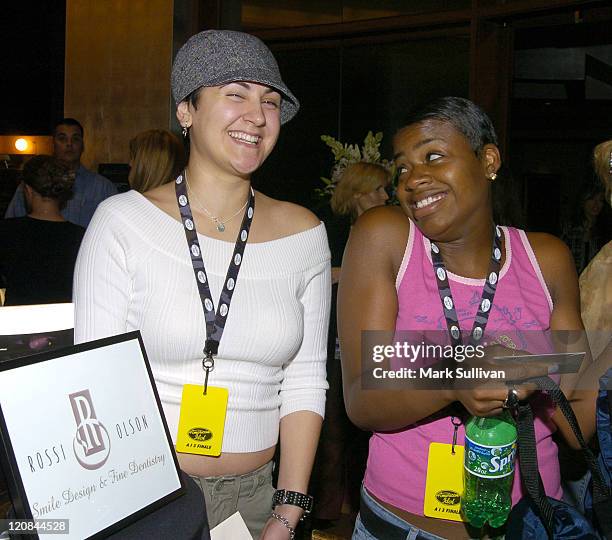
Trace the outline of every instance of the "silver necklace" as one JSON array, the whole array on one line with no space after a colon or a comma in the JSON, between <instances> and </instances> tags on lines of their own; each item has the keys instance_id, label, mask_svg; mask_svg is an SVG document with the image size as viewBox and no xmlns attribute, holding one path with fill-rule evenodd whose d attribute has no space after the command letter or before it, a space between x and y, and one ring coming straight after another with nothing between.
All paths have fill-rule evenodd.
<instances>
[{"instance_id":1,"label":"silver necklace","mask_svg":"<svg viewBox=\"0 0 612 540\"><path fill-rule=\"evenodd\" d=\"M248 203L248 197L243 206L236 212L231 216L223 220L219 217L214 215L207 209L204 206L199 200L195 192L191 189L187 180L187 176L185 171L185 179L187 188L194 201L197 205L204 213L209 219L215 223L216 227L219 232L224 232L226 224L233 219L245 209Z\"/></svg>"}]
</instances>

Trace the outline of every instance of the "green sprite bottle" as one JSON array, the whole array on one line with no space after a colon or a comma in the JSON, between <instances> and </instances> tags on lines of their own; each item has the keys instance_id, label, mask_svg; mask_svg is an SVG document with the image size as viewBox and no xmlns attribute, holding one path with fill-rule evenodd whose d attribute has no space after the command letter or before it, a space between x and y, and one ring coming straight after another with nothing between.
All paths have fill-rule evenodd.
<instances>
[{"instance_id":1,"label":"green sprite bottle","mask_svg":"<svg viewBox=\"0 0 612 540\"><path fill-rule=\"evenodd\" d=\"M472 526L480 529L488 522L491 527L497 528L504 524L511 509L511 490L513 481L516 451L517 431L513 417L505 410L500 416L489 418L471 417L465 428L464 487L461 506L462 513Z\"/></svg>"}]
</instances>

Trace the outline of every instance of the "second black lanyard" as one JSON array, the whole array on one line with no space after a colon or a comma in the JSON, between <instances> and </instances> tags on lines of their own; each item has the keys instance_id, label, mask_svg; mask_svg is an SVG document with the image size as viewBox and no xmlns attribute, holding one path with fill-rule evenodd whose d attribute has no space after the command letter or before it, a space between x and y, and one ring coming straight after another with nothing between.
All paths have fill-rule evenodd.
<instances>
[{"instance_id":1,"label":"second black lanyard","mask_svg":"<svg viewBox=\"0 0 612 540\"><path fill-rule=\"evenodd\" d=\"M490 262L479 305L469 338L469 345L475 346L480 342L484 334L492 307L500 272L502 255L501 246L501 229L494 225L493 244ZM448 278L448 273L437 245L431 241L431 257L436 281L449 334L453 348L463 345L460 326L457 313ZM451 422L453 426L453 435L451 449L451 453L454 454L458 431L462 421L458 418L451 416Z\"/></svg>"},{"instance_id":2,"label":"second black lanyard","mask_svg":"<svg viewBox=\"0 0 612 540\"><path fill-rule=\"evenodd\" d=\"M500 271L502 254L501 247L501 231L498 226L494 226L493 247L488 271L477 312L475 318L469 340L469 345L477 345L483 337L493 303ZM432 262L444 314L452 346L455 347L463 344L459 321L448 278L448 274L438 247L435 243L431 241L431 252Z\"/></svg>"}]
</instances>

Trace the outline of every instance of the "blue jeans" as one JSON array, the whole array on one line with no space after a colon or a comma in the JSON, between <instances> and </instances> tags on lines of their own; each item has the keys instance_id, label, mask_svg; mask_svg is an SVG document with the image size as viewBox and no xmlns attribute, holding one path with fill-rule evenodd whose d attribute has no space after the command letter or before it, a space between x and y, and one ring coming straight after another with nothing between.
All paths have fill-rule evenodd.
<instances>
[{"instance_id":1,"label":"blue jeans","mask_svg":"<svg viewBox=\"0 0 612 540\"><path fill-rule=\"evenodd\" d=\"M577 509L580 513L585 514L585 501L591 478L591 474L588 470L583 476L576 480L566 480L562 482L563 492L563 496L562 500Z\"/></svg>"},{"instance_id":2,"label":"blue jeans","mask_svg":"<svg viewBox=\"0 0 612 540\"><path fill-rule=\"evenodd\" d=\"M365 505L377 517L391 525L404 529L406 534L404 540L444 540L443 538L414 526L398 517L382 506L368 494L362 485L361 492L361 505ZM358 514L352 536L352 540L386 540L375 536L365 527L361 520L361 516Z\"/></svg>"}]
</instances>

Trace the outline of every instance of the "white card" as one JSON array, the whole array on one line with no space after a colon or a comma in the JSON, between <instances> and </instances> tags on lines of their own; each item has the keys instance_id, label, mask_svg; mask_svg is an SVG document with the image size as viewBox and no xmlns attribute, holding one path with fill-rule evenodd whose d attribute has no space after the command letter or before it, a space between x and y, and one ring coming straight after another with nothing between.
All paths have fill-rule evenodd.
<instances>
[{"instance_id":1,"label":"white card","mask_svg":"<svg viewBox=\"0 0 612 540\"><path fill-rule=\"evenodd\" d=\"M211 540L253 540L253 539L244 521L239 512L238 511L219 524L210 531Z\"/></svg>"}]
</instances>

